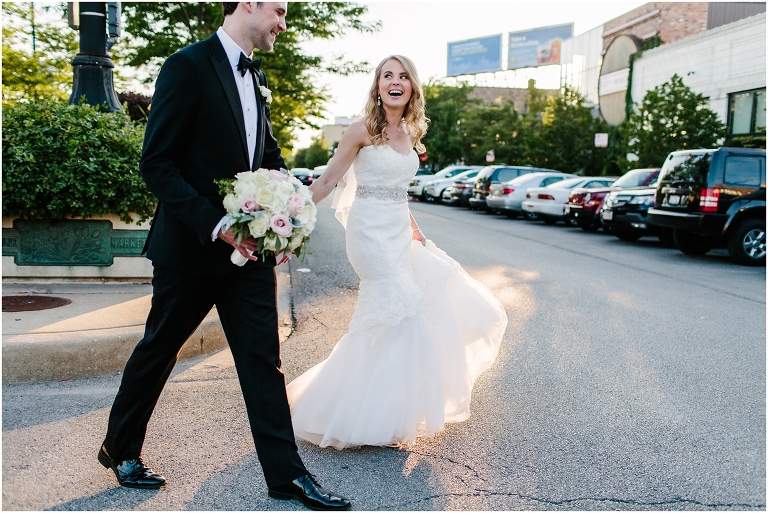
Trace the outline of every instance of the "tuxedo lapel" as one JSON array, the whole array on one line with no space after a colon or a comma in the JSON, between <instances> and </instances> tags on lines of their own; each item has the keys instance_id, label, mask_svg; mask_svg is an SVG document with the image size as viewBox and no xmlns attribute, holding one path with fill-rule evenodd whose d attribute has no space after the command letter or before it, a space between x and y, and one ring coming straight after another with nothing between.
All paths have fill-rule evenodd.
<instances>
[{"instance_id":1,"label":"tuxedo lapel","mask_svg":"<svg viewBox=\"0 0 768 513\"><path fill-rule=\"evenodd\" d=\"M253 170L258 169L261 165L265 140L266 124L265 100L262 96L259 88L265 80L263 78L263 73L260 69L253 77L255 89L256 99L259 114L258 119L257 140L254 157L252 160L253 164Z\"/></svg>"},{"instance_id":2,"label":"tuxedo lapel","mask_svg":"<svg viewBox=\"0 0 768 513\"><path fill-rule=\"evenodd\" d=\"M242 106L230 63L222 46L217 35L214 34L210 39L216 39L211 44L211 48L210 59L213 66L223 88L240 134L241 147L247 160L245 162L250 162L248 155L246 134L243 116L243 111Z\"/></svg>"}]
</instances>

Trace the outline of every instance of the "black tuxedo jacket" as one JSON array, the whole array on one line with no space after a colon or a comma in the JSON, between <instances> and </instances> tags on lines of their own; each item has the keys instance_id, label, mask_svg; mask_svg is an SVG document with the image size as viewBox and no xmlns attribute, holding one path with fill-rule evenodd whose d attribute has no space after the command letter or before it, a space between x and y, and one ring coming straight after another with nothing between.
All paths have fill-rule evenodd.
<instances>
[{"instance_id":1,"label":"black tuxedo jacket","mask_svg":"<svg viewBox=\"0 0 768 513\"><path fill-rule=\"evenodd\" d=\"M157 79L146 130L140 167L143 179L159 201L145 248L148 258L157 264L180 271L200 275L223 275L235 268L229 259L234 248L220 240L211 241L212 231L226 213L214 179L233 178L236 173L251 169L241 104L232 69L218 35L214 35L207 39L189 46L170 56L164 63ZM257 142L252 168L278 169L286 167L272 130L268 107L258 91L259 84L255 84L258 112ZM249 262L245 265L275 265L274 258L265 261ZM258 82L266 86L264 74L259 70Z\"/></svg>"}]
</instances>

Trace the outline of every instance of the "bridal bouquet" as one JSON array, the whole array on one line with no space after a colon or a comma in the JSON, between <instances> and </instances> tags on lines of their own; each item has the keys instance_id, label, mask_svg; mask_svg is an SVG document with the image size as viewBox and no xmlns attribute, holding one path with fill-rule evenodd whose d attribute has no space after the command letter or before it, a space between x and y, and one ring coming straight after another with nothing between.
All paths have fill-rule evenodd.
<instances>
[{"instance_id":1,"label":"bridal bouquet","mask_svg":"<svg viewBox=\"0 0 768 513\"><path fill-rule=\"evenodd\" d=\"M258 253L263 257L283 252L287 255L290 251L300 257L303 251L316 222L316 208L312 200L312 195L308 188L285 170L260 169L238 173L234 180L216 180L221 195L225 195L223 203L227 213L222 227L223 231L231 230L237 236L238 244L246 237L251 236L258 241ZM248 261L236 248L231 256L231 261L240 267Z\"/></svg>"}]
</instances>

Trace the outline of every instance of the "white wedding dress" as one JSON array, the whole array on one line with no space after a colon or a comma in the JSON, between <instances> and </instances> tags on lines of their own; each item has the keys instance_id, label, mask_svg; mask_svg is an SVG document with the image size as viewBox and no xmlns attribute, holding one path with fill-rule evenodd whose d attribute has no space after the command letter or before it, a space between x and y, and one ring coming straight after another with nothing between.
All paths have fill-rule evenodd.
<instances>
[{"instance_id":1,"label":"white wedding dress","mask_svg":"<svg viewBox=\"0 0 768 513\"><path fill-rule=\"evenodd\" d=\"M365 146L359 152L345 183L340 183L334 203L338 216L346 226L346 241L348 258L361 280L358 299L349 328L326 359L291 382L287 387L295 436L322 447L331 446L339 449L355 446L413 442L417 436L432 436L443 429L446 422L459 422L469 418L471 393L475 379L494 362L508 321L504 309L487 288L472 278L453 260L428 240L425 246L412 239L406 188L418 169L418 158L414 150L404 156L388 146Z\"/></svg>"}]
</instances>

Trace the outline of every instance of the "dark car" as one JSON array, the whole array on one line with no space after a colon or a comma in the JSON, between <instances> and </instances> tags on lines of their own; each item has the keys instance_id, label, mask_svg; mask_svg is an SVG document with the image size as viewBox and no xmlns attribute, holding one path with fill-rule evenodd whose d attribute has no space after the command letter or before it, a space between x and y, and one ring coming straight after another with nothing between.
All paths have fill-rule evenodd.
<instances>
[{"instance_id":1,"label":"dark car","mask_svg":"<svg viewBox=\"0 0 768 513\"><path fill-rule=\"evenodd\" d=\"M766 191L766 167L765 150L738 148L718 148L720 149L677 151L670 154L663 165L656 189L654 205L648 212L648 223L658 227L672 229L675 245L684 253L691 255L703 255L716 246L726 246L732 259L743 265L765 265Z\"/></svg>"},{"instance_id":2,"label":"dark car","mask_svg":"<svg viewBox=\"0 0 768 513\"><path fill-rule=\"evenodd\" d=\"M672 230L647 224L647 216L649 208L654 204L656 189L654 185L653 187L639 187L609 192L602 205L600 216L603 226L611 233L620 239L626 241L635 241L646 235L658 237L665 247L675 247L672 238Z\"/></svg>"},{"instance_id":3,"label":"dark car","mask_svg":"<svg viewBox=\"0 0 768 513\"><path fill-rule=\"evenodd\" d=\"M308 186L312 184L315 178L313 171L307 168L295 168L291 170L291 174L302 182L303 184Z\"/></svg>"},{"instance_id":4,"label":"dark car","mask_svg":"<svg viewBox=\"0 0 768 513\"><path fill-rule=\"evenodd\" d=\"M460 206L469 207L469 201L472 196L475 182L477 177L456 181L450 189L450 196L448 200L443 202L453 206Z\"/></svg>"},{"instance_id":5,"label":"dark car","mask_svg":"<svg viewBox=\"0 0 768 513\"><path fill-rule=\"evenodd\" d=\"M604 199L609 193L618 189L622 189L655 185L660 169L656 168L630 170L619 178L609 187L585 189L581 188L575 189L570 193L568 203L565 208L566 215L572 222L586 231L597 231L601 226L600 214Z\"/></svg>"},{"instance_id":6,"label":"dark car","mask_svg":"<svg viewBox=\"0 0 768 513\"><path fill-rule=\"evenodd\" d=\"M487 166L480 170L475 180L471 196L469 199L469 207L473 210L478 209L487 210L486 198L491 193L491 185L495 183L507 182L517 177L528 173L537 172L557 172L553 170L537 168L525 166L491 165ZM494 212L491 208L488 212L492 213Z\"/></svg>"}]
</instances>

